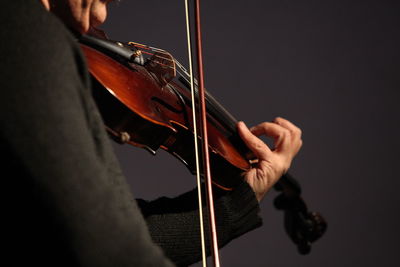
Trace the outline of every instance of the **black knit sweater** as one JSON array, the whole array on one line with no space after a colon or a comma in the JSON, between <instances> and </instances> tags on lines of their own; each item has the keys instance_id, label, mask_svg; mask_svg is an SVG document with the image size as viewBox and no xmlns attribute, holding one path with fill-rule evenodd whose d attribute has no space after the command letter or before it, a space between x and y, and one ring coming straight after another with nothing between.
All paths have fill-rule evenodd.
<instances>
[{"instance_id":1,"label":"black knit sweater","mask_svg":"<svg viewBox=\"0 0 400 267\"><path fill-rule=\"evenodd\" d=\"M6 246L3 261L10 262L9 266L39 265L44 266L173 266L171 261L178 265L187 265L200 260L200 248L197 207L195 197L196 189L173 199L163 198L150 202L134 199L115 156L90 90L90 82L84 59L74 37L54 15L45 11L38 1L14 0L3 3L0 12L1 37L0 54L0 82L2 93L0 100L0 143L3 173L10 173L2 176L2 225L1 229L2 243ZM243 181L233 192L217 194L216 208L219 245L223 246L231 240L261 225L257 200L248 184Z\"/></svg>"}]
</instances>

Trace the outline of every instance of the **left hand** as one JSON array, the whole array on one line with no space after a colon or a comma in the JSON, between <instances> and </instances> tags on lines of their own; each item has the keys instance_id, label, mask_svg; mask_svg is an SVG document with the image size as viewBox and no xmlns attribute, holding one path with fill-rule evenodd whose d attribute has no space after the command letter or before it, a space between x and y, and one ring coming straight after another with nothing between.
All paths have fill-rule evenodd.
<instances>
[{"instance_id":1,"label":"left hand","mask_svg":"<svg viewBox=\"0 0 400 267\"><path fill-rule=\"evenodd\" d=\"M243 122L239 122L237 126L241 137L250 150L254 153L258 160L257 164L243 174L244 178L254 191L259 202L262 200L265 195L279 179L289 168L294 157L298 152L302 146L301 131L297 126L285 119L277 117L273 122L265 122L253 127L249 130ZM257 137L263 135L274 138L274 149L269 148L262 140Z\"/></svg>"}]
</instances>

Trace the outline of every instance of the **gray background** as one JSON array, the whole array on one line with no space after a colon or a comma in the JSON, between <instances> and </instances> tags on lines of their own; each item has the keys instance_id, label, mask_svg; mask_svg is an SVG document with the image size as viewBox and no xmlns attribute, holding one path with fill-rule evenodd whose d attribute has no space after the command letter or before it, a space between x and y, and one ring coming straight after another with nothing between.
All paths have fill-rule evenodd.
<instances>
[{"instance_id":1,"label":"gray background","mask_svg":"<svg viewBox=\"0 0 400 267\"><path fill-rule=\"evenodd\" d=\"M400 184L397 172L399 162L400 136L398 97L400 85L399 1L322 1L276 0L218 1L204 0L202 6L203 29L206 76L206 87L233 115L251 125L280 116L287 118L302 128L304 145L294 162L290 171L302 184L304 197L311 210L321 211L330 224L325 236L314 245L310 256L300 256L284 232L281 213L275 210L271 203L277 192L271 192L262 204L263 227L237 239L220 251L223 266L398 266L399 237L398 192ZM124 41L135 41L168 50L180 61L186 65L186 49L183 1L161 0L132 1L126 0L110 6L109 20L103 27L112 39ZM151 199L164 195L173 196L195 187L194 179L182 164L162 150L156 158L137 148L115 145L116 150L136 197Z\"/></svg>"}]
</instances>

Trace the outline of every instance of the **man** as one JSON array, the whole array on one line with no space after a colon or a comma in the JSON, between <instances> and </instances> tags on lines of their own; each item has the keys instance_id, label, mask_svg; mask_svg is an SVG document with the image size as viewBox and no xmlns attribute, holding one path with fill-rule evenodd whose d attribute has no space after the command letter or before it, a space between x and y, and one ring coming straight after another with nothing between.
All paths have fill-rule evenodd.
<instances>
[{"instance_id":1,"label":"man","mask_svg":"<svg viewBox=\"0 0 400 267\"><path fill-rule=\"evenodd\" d=\"M123 176L104 129L101 118L91 95L89 77L83 57L76 40L79 35L86 33L93 26L99 26L106 18L107 0L14 0L3 3L1 11L1 86L3 93L0 102L0 144L3 157L3 171L10 174L3 179L3 224L2 239L6 249L3 261L10 262L9 266L37 265L42 266L163 266L188 265L200 259L200 243L198 239L198 216L194 199L194 192L189 192L173 199L161 199L151 202L141 200L135 201ZM261 123L250 130L242 123L238 124L239 135L258 158L258 165L243 174L244 181L230 193L218 193L215 205L220 246L241 235L261 225L258 203L288 168L301 146L301 131L286 119L278 118L271 122ZM275 139L275 150L271 149L256 136L266 135Z\"/></svg>"}]
</instances>

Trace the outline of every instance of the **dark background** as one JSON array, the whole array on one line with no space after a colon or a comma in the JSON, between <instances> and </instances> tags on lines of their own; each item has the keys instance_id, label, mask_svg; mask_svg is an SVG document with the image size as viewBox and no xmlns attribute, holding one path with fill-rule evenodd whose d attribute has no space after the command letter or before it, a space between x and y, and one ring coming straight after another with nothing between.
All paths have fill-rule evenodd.
<instances>
[{"instance_id":1,"label":"dark background","mask_svg":"<svg viewBox=\"0 0 400 267\"><path fill-rule=\"evenodd\" d=\"M272 191L261 204L264 226L235 240L221 250L222 266L398 266L399 236L398 193L400 184L397 173L400 145L399 106L400 73L399 1L320 1L278 0L217 1L205 0L202 5L206 87L232 114L250 126L280 116L287 118L302 128L304 145L294 162L290 171L301 183L304 197L311 210L320 211L330 223L325 236L314 244L311 255L301 256L284 232L281 212L275 210L271 203L277 192ZM109 18L104 28L112 39L138 42L165 49L186 65L186 48L183 1L161 0L132 1L126 0L110 6ZM195 181L182 164L162 150L155 157L137 148L115 145L116 150L136 197L151 199L164 195L174 196L194 187Z\"/></svg>"}]
</instances>

